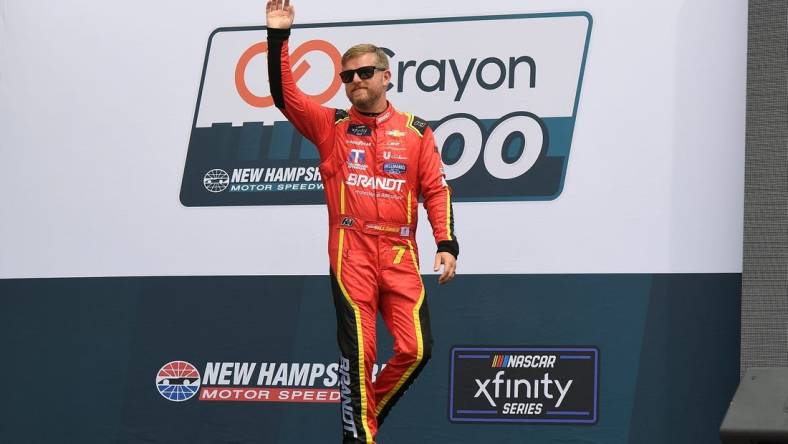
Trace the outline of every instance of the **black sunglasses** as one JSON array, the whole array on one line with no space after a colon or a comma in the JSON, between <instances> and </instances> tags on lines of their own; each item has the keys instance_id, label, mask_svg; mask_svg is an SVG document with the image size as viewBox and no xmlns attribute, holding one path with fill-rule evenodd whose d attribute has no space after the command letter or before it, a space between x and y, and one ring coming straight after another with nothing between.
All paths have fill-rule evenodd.
<instances>
[{"instance_id":1,"label":"black sunglasses","mask_svg":"<svg viewBox=\"0 0 788 444\"><path fill-rule=\"evenodd\" d=\"M357 73L360 79L365 80L371 78L376 70L382 71L386 71L386 68L384 68L373 66L365 66L356 69L352 69L343 71L339 73L339 75L343 83L350 83L354 80L354 75Z\"/></svg>"}]
</instances>

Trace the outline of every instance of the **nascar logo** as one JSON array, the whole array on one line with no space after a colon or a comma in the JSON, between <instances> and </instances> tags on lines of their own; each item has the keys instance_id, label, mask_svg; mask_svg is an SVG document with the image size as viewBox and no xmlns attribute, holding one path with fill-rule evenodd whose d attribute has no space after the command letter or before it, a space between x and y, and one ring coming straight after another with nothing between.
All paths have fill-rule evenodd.
<instances>
[{"instance_id":1,"label":"nascar logo","mask_svg":"<svg viewBox=\"0 0 788 444\"><path fill-rule=\"evenodd\" d=\"M496 368L528 368L532 367L537 368L550 368L554 366L556 359L556 355L494 355L492 360L491 367Z\"/></svg>"}]
</instances>

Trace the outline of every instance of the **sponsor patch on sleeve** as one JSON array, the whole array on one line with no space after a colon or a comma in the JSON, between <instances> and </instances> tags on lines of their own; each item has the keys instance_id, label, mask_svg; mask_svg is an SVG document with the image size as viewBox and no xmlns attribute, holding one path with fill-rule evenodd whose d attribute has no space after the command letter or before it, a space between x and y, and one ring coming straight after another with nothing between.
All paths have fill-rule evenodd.
<instances>
[{"instance_id":1,"label":"sponsor patch on sleeve","mask_svg":"<svg viewBox=\"0 0 788 444\"><path fill-rule=\"evenodd\" d=\"M344 120L349 118L349 116L348 112L342 109L335 109L335 122L333 123L337 124Z\"/></svg>"},{"instance_id":2,"label":"sponsor patch on sleeve","mask_svg":"<svg viewBox=\"0 0 788 444\"><path fill-rule=\"evenodd\" d=\"M428 122L416 116L414 116L411 126L422 136L423 136L428 126Z\"/></svg>"}]
</instances>

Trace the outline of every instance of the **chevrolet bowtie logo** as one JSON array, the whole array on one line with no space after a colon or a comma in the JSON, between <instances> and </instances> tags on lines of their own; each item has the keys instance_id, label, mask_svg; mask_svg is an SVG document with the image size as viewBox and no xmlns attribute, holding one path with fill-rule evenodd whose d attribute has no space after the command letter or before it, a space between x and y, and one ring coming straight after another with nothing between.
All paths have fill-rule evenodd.
<instances>
[{"instance_id":1,"label":"chevrolet bowtie logo","mask_svg":"<svg viewBox=\"0 0 788 444\"><path fill-rule=\"evenodd\" d=\"M393 137L398 137L398 138L406 136L404 135L406 134L402 131L398 130L391 130L386 133L386 134Z\"/></svg>"}]
</instances>

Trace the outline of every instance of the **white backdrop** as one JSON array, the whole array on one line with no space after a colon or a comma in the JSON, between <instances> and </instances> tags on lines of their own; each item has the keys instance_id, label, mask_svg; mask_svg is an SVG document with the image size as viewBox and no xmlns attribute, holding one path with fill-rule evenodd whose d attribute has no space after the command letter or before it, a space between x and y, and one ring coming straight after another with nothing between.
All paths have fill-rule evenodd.
<instances>
[{"instance_id":1,"label":"white backdrop","mask_svg":"<svg viewBox=\"0 0 788 444\"><path fill-rule=\"evenodd\" d=\"M133 2L0 0L0 158L5 186L0 187L0 278L171 275L321 274L327 273L325 211L322 206L290 206L185 208L178 197L208 36L216 27L264 24L264 1L243 0L228 2L182 0ZM564 191L555 201L455 204L456 227L462 250L459 265L460 273L662 273L741 272L747 7L746 1L670 0L639 2L601 0L466 2L448 0L358 3L342 12L334 2L303 0L296 4L298 23L572 11L589 11L594 22ZM423 263L431 265L433 250L424 213L419 233Z\"/></svg>"}]
</instances>

